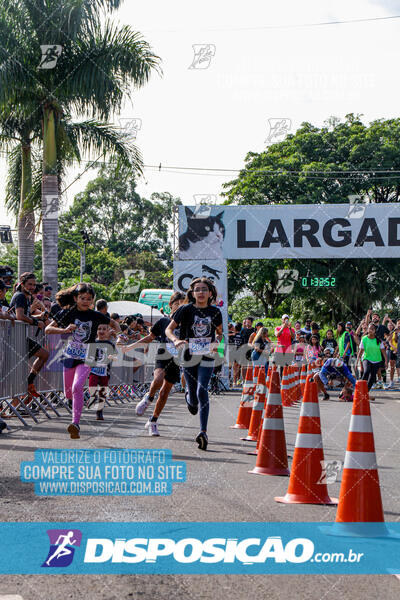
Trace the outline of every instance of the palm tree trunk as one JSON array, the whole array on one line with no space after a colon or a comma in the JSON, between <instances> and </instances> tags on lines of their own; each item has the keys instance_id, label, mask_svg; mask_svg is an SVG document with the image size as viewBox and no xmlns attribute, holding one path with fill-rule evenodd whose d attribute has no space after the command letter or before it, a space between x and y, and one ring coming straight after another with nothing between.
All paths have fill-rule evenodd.
<instances>
[{"instance_id":1,"label":"palm tree trunk","mask_svg":"<svg viewBox=\"0 0 400 600\"><path fill-rule=\"evenodd\" d=\"M30 144L22 144L21 149L22 166L21 183L20 208L18 218L18 276L25 272L33 272L34 266L34 252L35 230L35 215L27 199L32 187L31 156L31 148Z\"/></svg>"},{"instance_id":2,"label":"palm tree trunk","mask_svg":"<svg viewBox=\"0 0 400 600\"><path fill-rule=\"evenodd\" d=\"M58 288L58 222L59 196L57 170L56 134L55 117L54 110L50 107L44 107L43 135L43 166L42 189L42 260L43 280L49 282L56 292Z\"/></svg>"}]
</instances>

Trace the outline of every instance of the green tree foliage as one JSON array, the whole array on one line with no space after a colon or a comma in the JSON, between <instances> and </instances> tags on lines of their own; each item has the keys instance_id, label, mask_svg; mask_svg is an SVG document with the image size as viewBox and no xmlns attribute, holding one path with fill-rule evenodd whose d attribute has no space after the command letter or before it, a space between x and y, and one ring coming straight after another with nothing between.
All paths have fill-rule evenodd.
<instances>
[{"instance_id":1,"label":"green tree foliage","mask_svg":"<svg viewBox=\"0 0 400 600\"><path fill-rule=\"evenodd\" d=\"M247 316L251 316L255 318L260 318L265 316L265 311L263 305L253 296L245 296L241 297L234 301L230 307L230 312L233 321L241 323Z\"/></svg>"},{"instance_id":2,"label":"green tree foliage","mask_svg":"<svg viewBox=\"0 0 400 600\"><path fill-rule=\"evenodd\" d=\"M248 152L245 167L235 180L224 184L226 204L250 205L255 204L287 204L348 203L351 195L360 196L360 201L381 203L398 202L400 198L400 119L377 120L366 126L359 117L350 113L343 123L334 118L329 119L321 129L304 122L296 133L258 153ZM306 311L327 322L344 318L359 319L369 306L390 306L400 293L400 264L392 259L350 260L319 260L261 261L229 261L229 285L232 298L236 292L247 288L263 305L267 316L276 315L278 308L292 306L293 312ZM277 269L298 269L300 277L289 297L278 293ZM300 284L301 277L307 274L320 277L336 277L336 288L303 288Z\"/></svg>"},{"instance_id":3,"label":"green tree foliage","mask_svg":"<svg viewBox=\"0 0 400 600\"><path fill-rule=\"evenodd\" d=\"M181 202L168 193L152 194L151 201L142 197L136 192L136 183L132 171L124 167L103 166L95 179L89 182L85 190L76 196L72 205L60 218L60 237L74 242L82 246L81 230L85 230L89 235L90 243L87 247L86 262L86 272L94 282L107 286L119 285L120 297L127 299L137 299L137 293L128 293L134 283L139 284L141 289L148 287L172 287L172 256L170 223L172 223L174 207ZM80 259L78 250L68 242L60 240L59 275L60 279L79 278ZM125 272L131 270L145 272L143 279L137 279L138 275L126 279Z\"/></svg>"}]
</instances>

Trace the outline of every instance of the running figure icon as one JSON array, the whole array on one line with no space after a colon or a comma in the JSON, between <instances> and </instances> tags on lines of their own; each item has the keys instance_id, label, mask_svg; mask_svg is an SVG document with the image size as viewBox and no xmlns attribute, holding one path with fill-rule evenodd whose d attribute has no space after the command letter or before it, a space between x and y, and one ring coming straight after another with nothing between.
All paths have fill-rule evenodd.
<instances>
[{"instance_id":1,"label":"running figure icon","mask_svg":"<svg viewBox=\"0 0 400 600\"><path fill-rule=\"evenodd\" d=\"M74 545L77 541L77 540L72 539L74 534L73 531L69 531L67 535L60 535L56 542L58 546L56 550L53 554L46 562L47 565L50 566L50 562L55 558L58 557L60 558L67 555L72 554L72 550L66 546L70 545ZM60 540L64 540L61 543Z\"/></svg>"},{"instance_id":2,"label":"running figure icon","mask_svg":"<svg viewBox=\"0 0 400 600\"><path fill-rule=\"evenodd\" d=\"M72 562L74 557L75 549L80 546L82 538L81 530L55 529L47 531L50 541L50 546L46 560L42 565L42 567L48 567L52 568L57 567L68 567Z\"/></svg>"}]
</instances>

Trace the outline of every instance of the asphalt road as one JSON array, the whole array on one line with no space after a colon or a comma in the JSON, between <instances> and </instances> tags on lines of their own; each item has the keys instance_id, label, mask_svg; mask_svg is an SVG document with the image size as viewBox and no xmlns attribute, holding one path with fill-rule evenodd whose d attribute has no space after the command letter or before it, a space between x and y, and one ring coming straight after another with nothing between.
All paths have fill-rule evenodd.
<instances>
[{"instance_id":1,"label":"asphalt road","mask_svg":"<svg viewBox=\"0 0 400 600\"><path fill-rule=\"evenodd\" d=\"M1 461L0 508L2 521L288 521L334 521L336 507L309 505L285 505L274 502L274 496L286 494L288 478L249 475L248 470L255 466L255 457L245 453L255 445L240 441L243 431L228 428L235 422L240 395L235 393L212 397L209 433L210 440L209 451L201 453L194 441L198 428L198 418L188 414L182 393L171 396L159 423L161 438L149 437L143 428L146 418L135 416L133 403L106 408L104 423L83 419L81 439L73 442L66 433L67 415L50 421L41 417L39 424L27 429L16 426L13 419L12 431L0 436ZM147 600L153 597L188 600L228 597L235 600L291 598L294 593L297 600L346 600L382 598L389 600L400 597L400 582L395 576L303 575L216 575L212 576L190 575L51 575L1 575L0 599L5 594L19 594L24 600L49 599ZM187 482L174 485L173 495L165 497L36 497L32 484L21 483L19 473L20 461L33 459L34 450L42 448L167 448L172 450L174 459L187 461ZM375 392L376 400L371 407L385 516L386 521L397 521L400 516L400 418L400 392ZM343 460L352 405L338 402L334 393L330 402L320 402L325 460ZM299 407L285 408L285 427L289 455L293 454L299 411ZM340 478L328 487L331 496L339 496Z\"/></svg>"}]
</instances>

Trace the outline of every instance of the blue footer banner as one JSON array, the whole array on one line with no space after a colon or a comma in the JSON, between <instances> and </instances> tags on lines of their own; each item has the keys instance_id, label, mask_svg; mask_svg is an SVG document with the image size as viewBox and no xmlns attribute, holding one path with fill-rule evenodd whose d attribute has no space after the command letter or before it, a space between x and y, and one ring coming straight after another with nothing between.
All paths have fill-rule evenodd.
<instances>
[{"instance_id":1,"label":"blue footer banner","mask_svg":"<svg viewBox=\"0 0 400 600\"><path fill-rule=\"evenodd\" d=\"M325 523L197 522L151 522L137 523L111 522L4 523L0 524L0 573L5 574L255 574L375 574L400 573L400 523L341 524Z\"/></svg>"}]
</instances>

